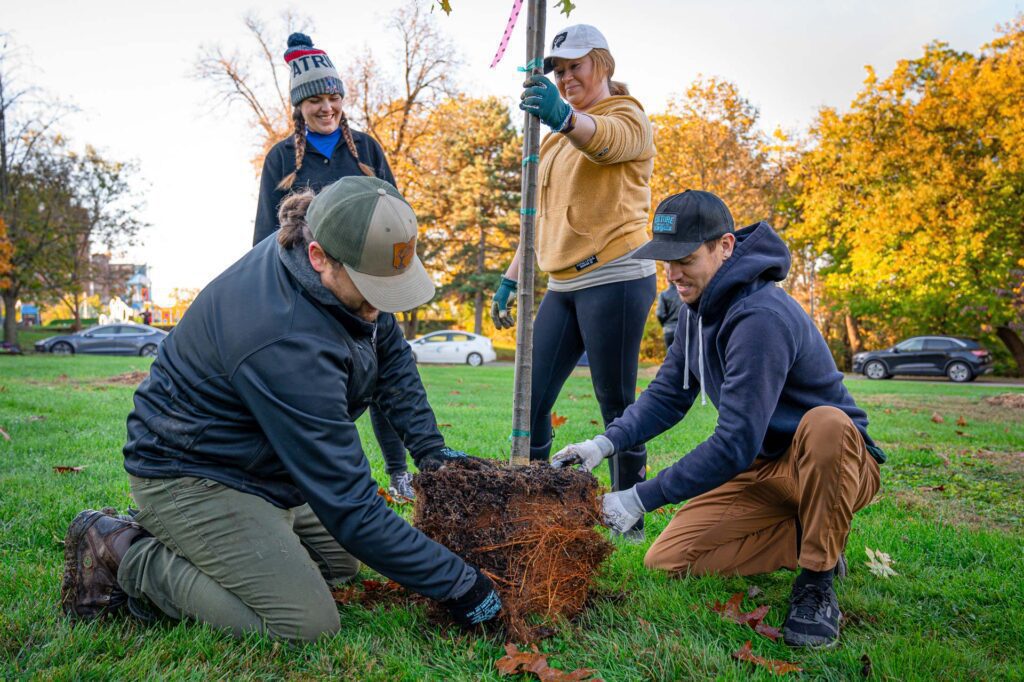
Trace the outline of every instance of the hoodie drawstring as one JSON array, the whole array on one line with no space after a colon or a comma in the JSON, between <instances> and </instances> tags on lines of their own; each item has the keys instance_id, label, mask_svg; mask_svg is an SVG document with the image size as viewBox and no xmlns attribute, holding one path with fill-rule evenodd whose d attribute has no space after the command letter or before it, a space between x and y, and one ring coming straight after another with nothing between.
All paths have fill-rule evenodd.
<instances>
[{"instance_id":1,"label":"hoodie drawstring","mask_svg":"<svg viewBox=\"0 0 1024 682\"><path fill-rule=\"evenodd\" d=\"M689 387L689 340L690 318L689 308L687 306L686 311L685 347L684 354L684 380L683 389L688 391Z\"/></svg>"},{"instance_id":2,"label":"hoodie drawstring","mask_svg":"<svg viewBox=\"0 0 1024 682\"><path fill-rule=\"evenodd\" d=\"M701 405L707 405L706 392L704 386L705 382L704 377L704 350L702 326L702 316L698 315L698 358L699 376L701 399Z\"/></svg>"},{"instance_id":3,"label":"hoodie drawstring","mask_svg":"<svg viewBox=\"0 0 1024 682\"><path fill-rule=\"evenodd\" d=\"M706 406L707 402L706 393L704 389L704 356L702 316L698 316L698 369L700 386L701 404ZM687 391L690 387L689 379L690 375L689 366L690 368L689 348L690 312L687 306L686 311L685 346L684 347L684 380L683 389Z\"/></svg>"}]
</instances>

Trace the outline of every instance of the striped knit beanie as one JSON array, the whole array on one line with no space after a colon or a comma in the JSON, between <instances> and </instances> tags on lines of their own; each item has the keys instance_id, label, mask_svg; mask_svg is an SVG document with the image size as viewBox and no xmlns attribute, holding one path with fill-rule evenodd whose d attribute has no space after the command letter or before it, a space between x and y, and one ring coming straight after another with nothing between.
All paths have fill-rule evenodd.
<instances>
[{"instance_id":1,"label":"striped knit beanie","mask_svg":"<svg viewBox=\"0 0 1024 682\"><path fill-rule=\"evenodd\" d=\"M303 33L292 33L287 40L288 48L284 54L285 62L290 66L290 98L293 106L298 106L302 100L316 95L337 94L344 96L344 86L335 67L324 51L313 47L312 39Z\"/></svg>"}]
</instances>

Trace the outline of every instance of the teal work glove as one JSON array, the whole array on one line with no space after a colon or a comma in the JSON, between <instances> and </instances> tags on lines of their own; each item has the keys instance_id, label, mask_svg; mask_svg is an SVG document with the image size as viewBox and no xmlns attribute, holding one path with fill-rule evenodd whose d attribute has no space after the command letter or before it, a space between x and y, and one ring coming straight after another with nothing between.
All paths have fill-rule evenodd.
<instances>
[{"instance_id":1,"label":"teal work glove","mask_svg":"<svg viewBox=\"0 0 1024 682\"><path fill-rule=\"evenodd\" d=\"M516 292L517 288L517 281L502 276L501 282L493 297L491 308L492 321L497 329L513 328L515 322L514 318L508 309L509 301L510 296Z\"/></svg>"},{"instance_id":2,"label":"teal work glove","mask_svg":"<svg viewBox=\"0 0 1024 682\"><path fill-rule=\"evenodd\" d=\"M416 460L417 468L421 471L429 472L438 470L448 462L457 461L464 461L470 458L467 453L457 450L445 446L434 452L424 455Z\"/></svg>"},{"instance_id":3,"label":"teal work glove","mask_svg":"<svg viewBox=\"0 0 1024 682\"><path fill-rule=\"evenodd\" d=\"M535 75L528 78L524 85L524 91L521 96L521 101L519 108L536 116L555 132L560 132L568 123L572 109L569 104L562 100L556 86L544 76Z\"/></svg>"}]
</instances>

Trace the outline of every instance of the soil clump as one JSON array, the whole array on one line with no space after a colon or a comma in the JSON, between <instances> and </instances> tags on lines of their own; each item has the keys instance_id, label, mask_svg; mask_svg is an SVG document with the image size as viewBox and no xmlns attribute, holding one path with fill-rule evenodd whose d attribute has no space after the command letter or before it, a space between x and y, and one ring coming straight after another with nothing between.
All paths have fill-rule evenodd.
<instances>
[{"instance_id":1,"label":"soil clump","mask_svg":"<svg viewBox=\"0 0 1024 682\"><path fill-rule=\"evenodd\" d=\"M560 618L574 618L585 606L598 568L611 552L613 546L594 529L601 519L597 480L591 474L572 469L554 469L546 465L506 466L487 460L473 459L451 463L434 472L421 472L412 482L417 494L414 512L414 526L485 572L494 582L503 602L501 618L511 638L526 643L551 632L551 625Z\"/></svg>"}]
</instances>

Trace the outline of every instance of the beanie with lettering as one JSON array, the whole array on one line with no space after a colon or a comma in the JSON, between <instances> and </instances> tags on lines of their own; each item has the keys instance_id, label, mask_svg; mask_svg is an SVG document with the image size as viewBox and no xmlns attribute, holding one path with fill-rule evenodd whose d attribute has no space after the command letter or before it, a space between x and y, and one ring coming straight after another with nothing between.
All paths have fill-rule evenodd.
<instances>
[{"instance_id":1,"label":"beanie with lettering","mask_svg":"<svg viewBox=\"0 0 1024 682\"><path fill-rule=\"evenodd\" d=\"M337 94L344 96L344 86L335 67L324 51L313 47L312 39L303 33L292 33L287 40L288 48L284 54L284 58L290 69L290 98L293 106L298 106L301 101L312 96L328 94Z\"/></svg>"}]
</instances>

